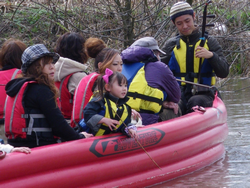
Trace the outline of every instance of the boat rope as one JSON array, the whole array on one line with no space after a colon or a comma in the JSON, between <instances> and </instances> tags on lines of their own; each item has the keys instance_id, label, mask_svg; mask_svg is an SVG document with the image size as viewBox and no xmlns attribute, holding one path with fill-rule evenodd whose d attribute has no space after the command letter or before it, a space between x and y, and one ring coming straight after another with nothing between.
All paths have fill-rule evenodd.
<instances>
[{"instance_id":1,"label":"boat rope","mask_svg":"<svg viewBox=\"0 0 250 188\"><path fill-rule=\"evenodd\" d=\"M139 145L144 151L156 166L161 170L163 170L161 168L156 162L149 154L141 144L137 138L135 136L134 138ZM113 108L112 109L115 113L117 117L121 120L124 125L124 126L128 128L128 126L123 122L125 121L122 121L120 117Z\"/></svg>"}]
</instances>

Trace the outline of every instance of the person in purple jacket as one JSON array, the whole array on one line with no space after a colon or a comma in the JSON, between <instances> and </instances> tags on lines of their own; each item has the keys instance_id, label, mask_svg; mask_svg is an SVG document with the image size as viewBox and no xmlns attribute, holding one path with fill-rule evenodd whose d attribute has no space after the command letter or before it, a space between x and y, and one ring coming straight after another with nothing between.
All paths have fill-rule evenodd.
<instances>
[{"instance_id":1,"label":"person in purple jacket","mask_svg":"<svg viewBox=\"0 0 250 188\"><path fill-rule=\"evenodd\" d=\"M127 77L128 81L128 94L127 94L130 99L127 103L129 105L140 113L142 117L142 121L143 125L147 125L173 118L180 116L181 114L178 107L178 103L181 96L181 92L178 84L175 77L171 71L168 66L160 61L160 55L165 53L160 49L156 40L152 37L144 37L134 42L131 46L126 49L122 51L121 55L123 62L123 68L122 73Z\"/></svg>"}]
</instances>

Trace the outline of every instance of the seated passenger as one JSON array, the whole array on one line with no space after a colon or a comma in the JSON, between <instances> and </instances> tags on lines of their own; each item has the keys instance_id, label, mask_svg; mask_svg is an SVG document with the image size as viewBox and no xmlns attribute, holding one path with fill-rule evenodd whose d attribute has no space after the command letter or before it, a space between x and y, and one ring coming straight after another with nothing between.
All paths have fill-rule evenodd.
<instances>
[{"instance_id":1,"label":"seated passenger","mask_svg":"<svg viewBox=\"0 0 250 188\"><path fill-rule=\"evenodd\" d=\"M21 73L21 64L22 66L21 57L23 52L26 48L25 44L19 40L11 39L10 39L5 42L0 50L0 96L1 94L0 101L0 124L4 124L4 119L3 115L5 100L7 96L5 91L5 87L8 82L13 79L19 74Z\"/></svg>"},{"instance_id":2,"label":"seated passenger","mask_svg":"<svg viewBox=\"0 0 250 188\"><path fill-rule=\"evenodd\" d=\"M121 132L129 137L136 137L137 129L135 125L131 124L131 108L125 103L129 100L126 96L127 92L127 81L126 77L122 74L118 72L114 72L107 68L104 76L100 75L97 82L98 86L98 90L95 94L91 101L87 104L84 110L84 117L86 125L91 129L92 133L96 136L104 135L117 132Z\"/></svg>"},{"instance_id":3,"label":"seated passenger","mask_svg":"<svg viewBox=\"0 0 250 188\"><path fill-rule=\"evenodd\" d=\"M121 72L123 63L120 55L118 50L110 48L107 48L106 44L101 39L95 38L90 38L86 40L85 44L85 48L87 52L88 56L95 59L94 66L96 70L97 71L83 78L76 89L74 101L72 114L71 125L73 127L77 126L79 122L83 117L83 110L85 106L86 106L90 99L93 94L94 90L96 90L96 80L99 74L103 74L105 73L105 69L108 68L112 70L112 71ZM133 110L132 113L134 117L137 117L139 114ZM140 115L139 118L141 118Z\"/></svg>"},{"instance_id":4,"label":"seated passenger","mask_svg":"<svg viewBox=\"0 0 250 188\"><path fill-rule=\"evenodd\" d=\"M121 54L123 62L124 63L122 72L128 80L128 97L130 98L127 104L132 108L140 112L142 119L142 124L147 125L180 116L178 112L178 103L180 99L181 94L179 86L174 76L168 66L160 61L160 54L164 54L164 52L160 50L156 40L152 37L144 37L134 42L131 46L124 50L123 50ZM163 106L165 109L170 108L170 110L163 110ZM160 119L159 114L162 114Z\"/></svg>"},{"instance_id":5,"label":"seated passenger","mask_svg":"<svg viewBox=\"0 0 250 188\"><path fill-rule=\"evenodd\" d=\"M72 112L73 104L73 98L75 90L81 79L87 75L87 70L88 66L86 65L88 58L87 53L86 55L84 46L85 40L82 35L72 32L68 32L58 38L55 50L60 56L59 60L55 63L55 77L56 85L59 90L60 99L61 105L61 110L63 114L65 119L70 120Z\"/></svg>"},{"instance_id":6,"label":"seated passenger","mask_svg":"<svg viewBox=\"0 0 250 188\"><path fill-rule=\"evenodd\" d=\"M92 136L91 134L85 133L76 133L73 128L70 127L64 118L57 104L58 91L54 83L55 63L58 59L60 55L48 51L46 47L42 44L37 44L27 48L23 53L21 58L23 63L21 69L24 77L22 77L11 80L6 86L6 92L8 96L6 101L5 122L5 133L8 139L8 143L16 147L26 146L31 148L46 145L57 143L59 137L63 140L67 141L79 139Z\"/></svg>"}]
</instances>

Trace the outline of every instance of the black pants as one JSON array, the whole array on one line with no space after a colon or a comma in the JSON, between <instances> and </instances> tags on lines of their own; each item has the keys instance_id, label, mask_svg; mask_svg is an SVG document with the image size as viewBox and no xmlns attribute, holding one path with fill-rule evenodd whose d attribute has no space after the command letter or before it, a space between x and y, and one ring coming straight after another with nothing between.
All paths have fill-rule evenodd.
<instances>
[{"instance_id":1,"label":"black pants","mask_svg":"<svg viewBox=\"0 0 250 188\"><path fill-rule=\"evenodd\" d=\"M188 113L193 112L192 107L196 106L199 105L197 106L207 107L211 107L213 103L214 98L215 97L210 95L212 94L199 94L192 96L188 101L186 105L186 113Z\"/></svg>"},{"instance_id":2,"label":"black pants","mask_svg":"<svg viewBox=\"0 0 250 188\"><path fill-rule=\"evenodd\" d=\"M179 107L181 108L182 114L183 115L188 113L193 112L192 107L197 106L207 107L211 107L213 103L215 93L217 92L218 97L222 98L217 88L216 87L210 88L210 89L206 91L198 92L197 94L193 95L190 89L184 86L182 86L181 88L182 96L181 94L181 99L179 103Z\"/></svg>"}]
</instances>

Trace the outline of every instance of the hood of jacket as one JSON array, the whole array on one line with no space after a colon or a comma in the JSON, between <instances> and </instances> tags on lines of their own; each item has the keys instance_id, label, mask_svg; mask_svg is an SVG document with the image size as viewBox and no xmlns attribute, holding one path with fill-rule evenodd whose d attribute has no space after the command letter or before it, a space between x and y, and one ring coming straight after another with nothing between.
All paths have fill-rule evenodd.
<instances>
[{"instance_id":1,"label":"hood of jacket","mask_svg":"<svg viewBox=\"0 0 250 188\"><path fill-rule=\"evenodd\" d=\"M5 85L6 94L10 96L11 97L17 96L16 95L19 91L25 82L30 81L34 81L34 79L32 78L16 78L18 79L14 79L8 82L6 86Z\"/></svg>"},{"instance_id":2,"label":"hood of jacket","mask_svg":"<svg viewBox=\"0 0 250 188\"><path fill-rule=\"evenodd\" d=\"M180 37L186 44L189 40L190 44L195 44L199 39L200 41L201 35L201 33L199 29L197 27L191 34L187 36L180 34Z\"/></svg>"},{"instance_id":3,"label":"hood of jacket","mask_svg":"<svg viewBox=\"0 0 250 188\"><path fill-rule=\"evenodd\" d=\"M151 59L153 63L154 61L155 63L155 58L157 59L152 50L144 47L136 46L131 46L126 49L122 51L121 56L124 64L134 63L139 62L146 62L144 61L150 62Z\"/></svg>"},{"instance_id":4,"label":"hood of jacket","mask_svg":"<svg viewBox=\"0 0 250 188\"><path fill-rule=\"evenodd\" d=\"M68 58L66 58L60 57L58 61L56 62L55 67L55 78L54 76L55 81L61 81L62 79L70 74L77 72L86 72L86 70L88 67L89 66L80 63L76 61L72 60Z\"/></svg>"}]
</instances>

